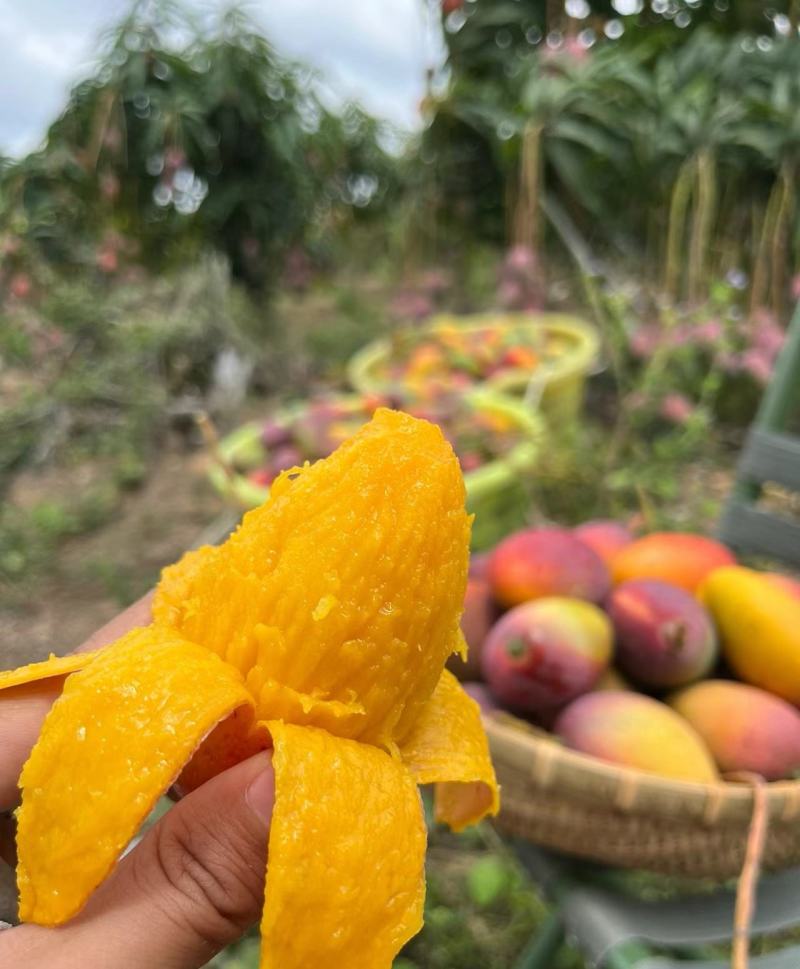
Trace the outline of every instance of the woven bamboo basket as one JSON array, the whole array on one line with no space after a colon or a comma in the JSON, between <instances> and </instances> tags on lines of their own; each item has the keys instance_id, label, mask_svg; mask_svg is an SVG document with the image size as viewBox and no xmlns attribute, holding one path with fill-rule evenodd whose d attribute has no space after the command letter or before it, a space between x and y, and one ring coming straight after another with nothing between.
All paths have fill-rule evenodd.
<instances>
[{"instance_id":1,"label":"woven bamboo basket","mask_svg":"<svg viewBox=\"0 0 800 969\"><path fill-rule=\"evenodd\" d=\"M496 824L503 831L551 849L617 867L642 869L663 874L722 879L740 875L754 808L754 789L750 784L724 782L705 784L676 781L634 769L618 767L562 747L554 738L533 729L527 731L502 714L485 717L493 760L502 789L502 808ZM800 864L800 780L766 784L767 835L762 862L765 868L778 869Z\"/></svg>"}]
</instances>

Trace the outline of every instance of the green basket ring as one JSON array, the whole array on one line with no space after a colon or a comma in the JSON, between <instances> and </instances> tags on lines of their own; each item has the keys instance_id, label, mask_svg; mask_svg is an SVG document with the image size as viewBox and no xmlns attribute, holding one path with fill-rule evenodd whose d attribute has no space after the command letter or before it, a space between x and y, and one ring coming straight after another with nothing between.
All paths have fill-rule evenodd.
<instances>
[{"instance_id":1,"label":"green basket ring","mask_svg":"<svg viewBox=\"0 0 800 969\"><path fill-rule=\"evenodd\" d=\"M470 391L465 397L473 407L498 413L509 419L520 430L520 440L508 453L464 475L468 511L476 515L473 527L473 548L478 549L488 547L509 531L524 524L528 503L530 477L535 467L544 433L542 420L520 401L491 390ZM252 482L243 474L229 470L238 461L256 464L265 453L261 438L262 428L260 422L249 422L222 438L218 447L218 460L212 462L208 470L208 477L213 487L230 503L242 509L250 509L263 503L269 497L269 489ZM305 403L279 409L277 419L290 420L304 411ZM339 400L357 400L356 395L342 395Z\"/></svg>"},{"instance_id":2,"label":"green basket ring","mask_svg":"<svg viewBox=\"0 0 800 969\"><path fill-rule=\"evenodd\" d=\"M435 316L426 326L414 332L421 336L434 336L445 327L456 327L465 331L472 331L489 327L527 331L532 337L530 344L534 347L545 338L563 342L564 349L555 359L542 363L533 371L520 368L486 380L483 385L493 390L523 398L533 410L539 406L550 423L570 422L577 418L582 402L587 376L596 365L599 353L599 338L594 328L580 318L562 314L518 314L487 313L462 316ZM348 365L348 380L356 391L412 399L414 394L403 381L392 380L380 373L392 356L393 344L392 339L380 339L365 346L352 357Z\"/></svg>"}]
</instances>

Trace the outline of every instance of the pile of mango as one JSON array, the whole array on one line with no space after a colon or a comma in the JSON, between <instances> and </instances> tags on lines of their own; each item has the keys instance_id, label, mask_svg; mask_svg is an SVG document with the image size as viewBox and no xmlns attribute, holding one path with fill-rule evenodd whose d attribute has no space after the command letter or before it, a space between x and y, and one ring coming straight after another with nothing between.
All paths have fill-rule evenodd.
<instances>
[{"instance_id":1,"label":"pile of mango","mask_svg":"<svg viewBox=\"0 0 800 969\"><path fill-rule=\"evenodd\" d=\"M748 772L772 781L800 775L800 579L739 566L730 550L717 541L694 534L660 532L637 538L623 524L611 521L591 521L572 530L554 527L524 530L505 538L491 553L473 558L461 625L470 649L468 660L452 659L452 667L487 713L500 708L554 733L566 747L615 763L683 780L710 782Z\"/></svg>"}]
</instances>

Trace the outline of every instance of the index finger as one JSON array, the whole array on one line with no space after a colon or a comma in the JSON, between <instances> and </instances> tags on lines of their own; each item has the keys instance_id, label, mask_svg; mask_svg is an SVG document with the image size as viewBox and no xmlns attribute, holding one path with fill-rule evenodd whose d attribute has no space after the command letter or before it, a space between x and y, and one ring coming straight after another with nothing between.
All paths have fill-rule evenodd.
<instances>
[{"instance_id":1,"label":"index finger","mask_svg":"<svg viewBox=\"0 0 800 969\"><path fill-rule=\"evenodd\" d=\"M37 738L43 721L51 705L60 694L64 679L61 675L10 688L0 694L0 750L4 752L0 764L0 811L11 809L18 801L17 782L21 769ZM100 649L110 644L132 628L149 624L151 617L152 592L151 591L99 629L74 651L86 652Z\"/></svg>"}]
</instances>

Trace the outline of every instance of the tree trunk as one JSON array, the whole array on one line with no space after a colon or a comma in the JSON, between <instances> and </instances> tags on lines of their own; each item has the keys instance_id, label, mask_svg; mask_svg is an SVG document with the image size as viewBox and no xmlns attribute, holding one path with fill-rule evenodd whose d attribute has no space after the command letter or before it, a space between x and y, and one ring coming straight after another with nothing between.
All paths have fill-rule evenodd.
<instances>
[{"instance_id":1,"label":"tree trunk","mask_svg":"<svg viewBox=\"0 0 800 969\"><path fill-rule=\"evenodd\" d=\"M782 178L777 177L770 194L762 224L759 242L752 274L749 311L751 317L765 303L768 289L769 275L768 261L770 254L769 241L773 238L780 197L783 190Z\"/></svg>"},{"instance_id":2,"label":"tree trunk","mask_svg":"<svg viewBox=\"0 0 800 969\"><path fill-rule=\"evenodd\" d=\"M684 241L686 217L692 186L692 170L694 159L690 158L682 164L673 187L670 205L665 266L664 288L667 296L674 301L678 298L681 279L681 248Z\"/></svg>"},{"instance_id":3,"label":"tree trunk","mask_svg":"<svg viewBox=\"0 0 800 969\"><path fill-rule=\"evenodd\" d=\"M688 274L688 296L691 303L698 303L704 294L703 289L707 280L708 255L716 201L715 157L710 149L703 149L697 156L696 165L697 193L692 222Z\"/></svg>"},{"instance_id":4,"label":"tree trunk","mask_svg":"<svg viewBox=\"0 0 800 969\"><path fill-rule=\"evenodd\" d=\"M523 245L536 252L539 243L541 219L540 208L540 197L542 189L541 139L543 130L541 125L530 122L525 128L522 140L519 177L519 189L517 197L513 243Z\"/></svg>"},{"instance_id":5,"label":"tree trunk","mask_svg":"<svg viewBox=\"0 0 800 969\"><path fill-rule=\"evenodd\" d=\"M788 230L795 209L794 162L787 160L781 166L779 178L782 188L775 218L775 225L772 240L771 267L771 306L776 317L780 319L784 311L786 291L786 268L789 255L787 241Z\"/></svg>"}]
</instances>

